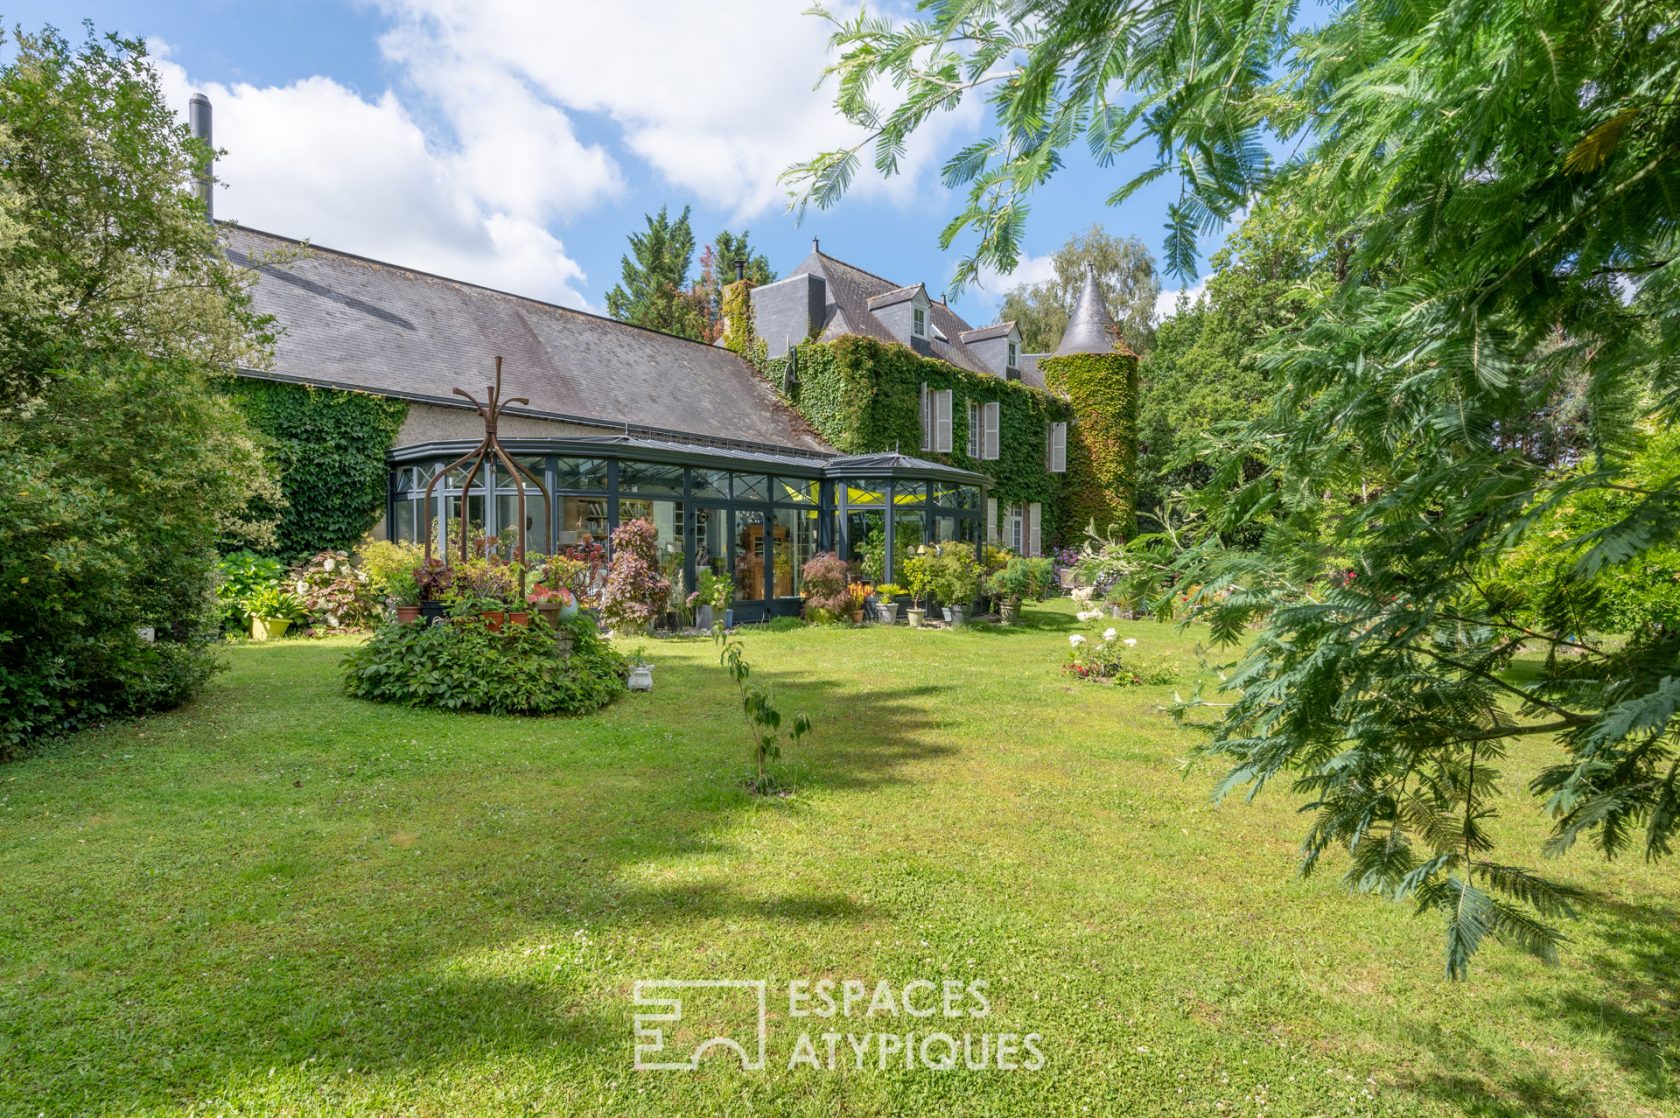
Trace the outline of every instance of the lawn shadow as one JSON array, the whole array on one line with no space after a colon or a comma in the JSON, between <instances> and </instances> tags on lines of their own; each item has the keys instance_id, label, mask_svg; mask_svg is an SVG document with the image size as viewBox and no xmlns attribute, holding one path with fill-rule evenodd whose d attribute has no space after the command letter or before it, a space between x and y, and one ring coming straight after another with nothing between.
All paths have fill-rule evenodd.
<instances>
[{"instance_id":1,"label":"lawn shadow","mask_svg":"<svg viewBox=\"0 0 1680 1118\"><path fill-rule=\"evenodd\" d=\"M1680 911L1664 906L1624 902L1603 894L1588 898L1597 915L1593 949L1566 951L1563 966L1587 966L1606 994L1599 999L1557 983L1536 985L1523 998L1537 1013L1583 1034L1609 1037L1611 1056L1654 1104L1680 1099L1680 937ZM1471 1049L1462 1068L1400 1082L1402 1089L1448 1104L1478 1118L1612 1118L1583 1091L1562 1085L1545 1068L1513 1071L1507 1056ZM1413 1038L1418 1047L1439 1052L1441 1035L1417 1029Z\"/></svg>"},{"instance_id":2,"label":"lawn shadow","mask_svg":"<svg viewBox=\"0 0 1680 1118\"><path fill-rule=\"evenodd\" d=\"M45 1087L94 1059L122 1074L81 1078L76 1107L91 1112L201 1105L277 1069L311 1067L310 1080L330 1080L339 1068L415 1085L465 1059L626 1061L631 1033L584 977L530 960L526 944L561 943L618 929L658 935L760 923L786 930L870 920L870 904L808 882L718 879L718 855L740 815L781 806L745 793L750 747L737 690L713 658L663 662L654 707L630 696L598 717L513 721L466 715L440 738L435 714L386 711L368 751L418 746L428 756L445 755L438 769L411 769L395 783L376 766L348 764L331 737L292 746L286 764L317 770L302 784L229 783L218 809L240 814L244 850L230 851L213 831L183 833L179 855L195 868L136 895L118 891L99 898L108 925L140 944L78 990L74 1027L48 1030L34 1053L36 1082ZM809 710L817 727L795 756L801 797L915 781L912 765L956 752L935 738L929 703L950 689L936 684L870 688L867 682L784 665L751 676L774 690L785 715ZM166 988L190 975L199 1012L166 1013L137 1033L122 1007L135 982ZM49 968L88 950L86 921L39 957ZM280 699L252 698L251 724L303 716ZM494 764L470 761L480 726L501 736ZM69 880L53 907L66 912L85 902L86 881ZM662 725L683 731L666 750L649 749L650 730ZM705 866L706 877L684 880L690 864Z\"/></svg>"}]
</instances>

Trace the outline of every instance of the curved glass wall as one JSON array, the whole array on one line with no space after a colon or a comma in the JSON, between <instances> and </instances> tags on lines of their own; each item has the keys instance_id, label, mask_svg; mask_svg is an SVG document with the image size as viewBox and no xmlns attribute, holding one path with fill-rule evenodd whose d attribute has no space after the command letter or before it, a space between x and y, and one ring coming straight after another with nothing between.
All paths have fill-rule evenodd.
<instances>
[{"instance_id":1,"label":"curved glass wall","mask_svg":"<svg viewBox=\"0 0 1680 1118\"><path fill-rule=\"evenodd\" d=\"M524 518L528 552L547 554L595 542L606 543L615 526L641 517L655 525L663 574L694 589L701 570L731 578L738 620L799 611L802 567L820 551L836 550L872 582L901 581L902 559L924 543L979 543L984 495L978 486L887 476L833 479L784 473L602 455L519 453L514 459L547 487L550 502L526 488ZM463 490L465 470L453 470L440 482L430 510L423 507L426 484L461 451L440 448L435 459L405 461L393 467L387 532L393 540L421 543L430 530L437 551L450 545L464 499L471 525L510 551L520 515L518 485L507 469L495 463L476 477L470 491Z\"/></svg>"}]
</instances>

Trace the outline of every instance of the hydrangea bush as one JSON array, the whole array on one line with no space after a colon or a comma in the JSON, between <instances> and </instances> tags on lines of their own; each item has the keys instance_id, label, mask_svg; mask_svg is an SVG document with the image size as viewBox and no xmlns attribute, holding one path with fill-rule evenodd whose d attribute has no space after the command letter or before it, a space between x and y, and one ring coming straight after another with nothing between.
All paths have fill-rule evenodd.
<instances>
[{"instance_id":1,"label":"hydrangea bush","mask_svg":"<svg viewBox=\"0 0 1680 1118\"><path fill-rule=\"evenodd\" d=\"M378 620L380 612L379 598L366 571L354 565L348 552L328 550L319 553L291 572L291 589L302 602L310 617L310 623L330 629L351 629L367 627Z\"/></svg>"},{"instance_id":2,"label":"hydrangea bush","mask_svg":"<svg viewBox=\"0 0 1680 1118\"><path fill-rule=\"evenodd\" d=\"M1127 686L1173 683L1181 673L1177 665L1167 660L1138 655L1136 638L1119 638L1117 631L1112 627L1105 630L1096 641L1076 632L1068 637L1070 648L1064 669L1078 678Z\"/></svg>"},{"instance_id":3,"label":"hydrangea bush","mask_svg":"<svg viewBox=\"0 0 1680 1118\"><path fill-rule=\"evenodd\" d=\"M647 519L637 519L621 525L611 536L612 554L601 606L603 620L613 629L648 629L660 617L670 597L671 583L660 572L656 527Z\"/></svg>"}]
</instances>

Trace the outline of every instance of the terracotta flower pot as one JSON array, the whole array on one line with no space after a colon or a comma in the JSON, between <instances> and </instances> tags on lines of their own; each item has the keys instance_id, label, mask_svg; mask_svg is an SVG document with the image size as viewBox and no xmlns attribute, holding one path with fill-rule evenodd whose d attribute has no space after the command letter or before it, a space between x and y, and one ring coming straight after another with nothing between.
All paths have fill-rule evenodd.
<instances>
[{"instance_id":1,"label":"terracotta flower pot","mask_svg":"<svg viewBox=\"0 0 1680 1118\"><path fill-rule=\"evenodd\" d=\"M505 611L481 611L481 617L486 623L489 630L493 632L500 631L507 616Z\"/></svg>"},{"instance_id":2,"label":"terracotta flower pot","mask_svg":"<svg viewBox=\"0 0 1680 1118\"><path fill-rule=\"evenodd\" d=\"M862 623L864 617L864 613L862 609L855 609L851 615L853 623Z\"/></svg>"},{"instance_id":3,"label":"terracotta flower pot","mask_svg":"<svg viewBox=\"0 0 1680 1118\"><path fill-rule=\"evenodd\" d=\"M396 615L399 624L411 624L418 620L421 614L421 607L417 605L401 605L396 607Z\"/></svg>"},{"instance_id":4,"label":"terracotta flower pot","mask_svg":"<svg viewBox=\"0 0 1680 1118\"><path fill-rule=\"evenodd\" d=\"M527 611L510 611L506 613L506 620L508 624L518 626L528 626L530 621L530 613Z\"/></svg>"}]
</instances>

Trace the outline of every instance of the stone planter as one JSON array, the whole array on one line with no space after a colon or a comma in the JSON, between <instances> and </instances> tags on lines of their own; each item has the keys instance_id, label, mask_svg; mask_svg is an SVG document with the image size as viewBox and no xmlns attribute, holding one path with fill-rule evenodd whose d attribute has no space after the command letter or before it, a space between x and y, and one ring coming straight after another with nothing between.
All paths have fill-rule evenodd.
<instances>
[{"instance_id":1,"label":"stone planter","mask_svg":"<svg viewBox=\"0 0 1680 1118\"><path fill-rule=\"evenodd\" d=\"M1007 626L1015 625L1019 612L1019 603L1009 599L1004 599L999 604L999 612L1000 624Z\"/></svg>"},{"instance_id":2,"label":"stone planter","mask_svg":"<svg viewBox=\"0 0 1680 1118\"><path fill-rule=\"evenodd\" d=\"M925 609L913 606L906 610L907 624L912 628L920 628L925 618Z\"/></svg>"},{"instance_id":3,"label":"stone planter","mask_svg":"<svg viewBox=\"0 0 1680 1118\"><path fill-rule=\"evenodd\" d=\"M946 615L952 627L965 627L968 621L969 606L951 606L946 611Z\"/></svg>"},{"instance_id":4,"label":"stone planter","mask_svg":"<svg viewBox=\"0 0 1680 1118\"><path fill-rule=\"evenodd\" d=\"M893 601L882 601L877 603L877 608L879 619L883 624L890 625L896 624L898 609L898 603Z\"/></svg>"},{"instance_id":5,"label":"stone planter","mask_svg":"<svg viewBox=\"0 0 1680 1118\"><path fill-rule=\"evenodd\" d=\"M953 624L953 608L949 606L941 606L941 615L944 621L948 624Z\"/></svg>"},{"instance_id":6,"label":"stone planter","mask_svg":"<svg viewBox=\"0 0 1680 1118\"><path fill-rule=\"evenodd\" d=\"M710 631L714 623L714 607L710 605L699 605L696 609L696 625L698 629Z\"/></svg>"},{"instance_id":7,"label":"stone planter","mask_svg":"<svg viewBox=\"0 0 1680 1118\"><path fill-rule=\"evenodd\" d=\"M639 665L631 668L627 684L628 690L649 692L653 689L652 665Z\"/></svg>"}]
</instances>

